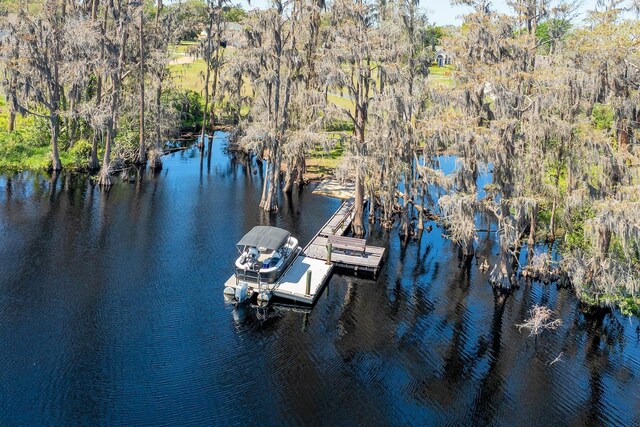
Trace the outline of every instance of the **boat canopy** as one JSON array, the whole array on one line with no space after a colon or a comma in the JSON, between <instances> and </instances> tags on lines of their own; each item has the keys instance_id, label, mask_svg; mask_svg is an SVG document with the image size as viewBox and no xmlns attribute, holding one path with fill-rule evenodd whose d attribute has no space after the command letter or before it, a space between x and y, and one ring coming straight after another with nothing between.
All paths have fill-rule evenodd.
<instances>
[{"instance_id":1,"label":"boat canopy","mask_svg":"<svg viewBox=\"0 0 640 427\"><path fill-rule=\"evenodd\" d=\"M252 246L261 249L272 250L270 251L276 250L283 246L291 234L287 231L276 227L266 226L256 226L245 235L236 245L240 247Z\"/></svg>"}]
</instances>

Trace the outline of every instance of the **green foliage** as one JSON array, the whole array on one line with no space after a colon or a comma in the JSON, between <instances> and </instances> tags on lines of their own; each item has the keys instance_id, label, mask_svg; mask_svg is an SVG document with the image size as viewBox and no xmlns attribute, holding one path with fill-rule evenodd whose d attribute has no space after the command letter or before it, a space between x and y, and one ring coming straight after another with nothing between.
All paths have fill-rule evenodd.
<instances>
[{"instance_id":1,"label":"green foliage","mask_svg":"<svg viewBox=\"0 0 640 427\"><path fill-rule=\"evenodd\" d=\"M565 39L571 28L571 24L569 21L562 19L551 19L537 25L536 35L541 53L546 54L550 53L558 43Z\"/></svg>"},{"instance_id":2,"label":"green foliage","mask_svg":"<svg viewBox=\"0 0 640 427\"><path fill-rule=\"evenodd\" d=\"M176 23L176 41L193 41L197 39L202 29L207 16L207 8L205 2L198 0L186 0L186 1L169 4L165 9L174 16Z\"/></svg>"},{"instance_id":3,"label":"green foliage","mask_svg":"<svg viewBox=\"0 0 640 427\"><path fill-rule=\"evenodd\" d=\"M239 5L234 6L228 6L223 8L224 12L224 20L227 22L233 22L237 23L242 21L247 15L246 11Z\"/></svg>"},{"instance_id":4,"label":"green foliage","mask_svg":"<svg viewBox=\"0 0 640 427\"><path fill-rule=\"evenodd\" d=\"M611 130L614 120L614 112L612 107L608 105L596 103L592 110L591 119L593 126L601 130Z\"/></svg>"},{"instance_id":5,"label":"green foliage","mask_svg":"<svg viewBox=\"0 0 640 427\"><path fill-rule=\"evenodd\" d=\"M320 146L315 147L309 151L309 156L312 158L320 158L333 160L337 160L341 159L344 153L344 144L339 142L329 148L324 147Z\"/></svg>"},{"instance_id":6,"label":"green foliage","mask_svg":"<svg viewBox=\"0 0 640 427\"><path fill-rule=\"evenodd\" d=\"M353 122L350 120L344 120L336 119L330 121L325 125L324 130L328 132L353 132L354 128Z\"/></svg>"},{"instance_id":7,"label":"green foliage","mask_svg":"<svg viewBox=\"0 0 640 427\"><path fill-rule=\"evenodd\" d=\"M584 231L584 227L586 220L595 218L595 212L591 207L586 207L579 210L574 210L571 214L568 223L572 225L571 231L570 229L565 236L564 248L567 252L576 249L580 249L586 252L590 247L590 242L585 238Z\"/></svg>"},{"instance_id":8,"label":"green foliage","mask_svg":"<svg viewBox=\"0 0 640 427\"><path fill-rule=\"evenodd\" d=\"M440 26L434 25L429 25L426 29L423 34L423 39L422 41L425 46L430 46L435 51L435 46L440 44L441 40L446 34L444 28Z\"/></svg>"},{"instance_id":9,"label":"green foliage","mask_svg":"<svg viewBox=\"0 0 640 427\"><path fill-rule=\"evenodd\" d=\"M79 139L65 154L70 155L68 160L71 165L76 168L85 168L88 164L91 155L92 145L90 142L85 139Z\"/></svg>"},{"instance_id":10,"label":"green foliage","mask_svg":"<svg viewBox=\"0 0 640 427\"><path fill-rule=\"evenodd\" d=\"M429 81L435 83L439 84L445 87L452 87L453 83L452 72L455 68L451 65L445 65L444 67L440 67L436 65L432 65L434 66L429 67Z\"/></svg>"},{"instance_id":11,"label":"green foliage","mask_svg":"<svg viewBox=\"0 0 640 427\"><path fill-rule=\"evenodd\" d=\"M603 305L619 308L621 314L628 317L635 316L640 317L640 297L635 296L606 294L601 295L593 294L590 290L583 288L579 294L581 302L592 307L599 307Z\"/></svg>"},{"instance_id":12,"label":"green foliage","mask_svg":"<svg viewBox=\"0 0 640 427\"><path fill-rule=\"evenodd\" d=\"M169 103L175 111L179 114L180 120L180 126L182 130L190 130L199 128L202 122L204 114L203 109L204 102L200 93L187 89L185 90L177 90L169 91L163 94L164 102Z\"/></svg>"},{"instance_id":13,"label":"green foliage","mask_svg":"<svg viewBox=\"0 0 640 427\"><path fill-rule=\"evenodd\" d=\"M540 209L538 212L537 220L541 223L546 225L550 224L551 220L551 209L550 209L544 208L546 209Z\"/></svg>"},{"instance_id":14,"label":"green foliage","mask_svg":"<svg viewBox=\"0 0 640 427\"><path fill-rule=\"evenodd\" d=\"M27 169L34 170L45 170L51 165L50 150L46 139L44 145L36 143L38 140L33 138L29 132L21 131L17 131L10 134L6 132L0 132L0 170L23 170Z\"/></svg>"},{"instance_id":15,"label":"green foliage","mask_svg":"<svg viewBox=\"0 0 640 427\"><path fill-rule=\"evenodd\" d=\"M640 297L635 297L630 296L621 298L618 302L618 305L622 314L626 316L640 316Z\"/></svg>"}]
</instances>

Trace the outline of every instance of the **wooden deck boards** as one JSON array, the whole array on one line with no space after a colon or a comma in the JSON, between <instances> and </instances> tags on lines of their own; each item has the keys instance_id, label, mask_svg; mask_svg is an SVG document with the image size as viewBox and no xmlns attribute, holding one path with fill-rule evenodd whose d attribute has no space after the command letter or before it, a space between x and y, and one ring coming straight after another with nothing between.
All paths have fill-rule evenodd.
<instances>
[{"instance_id":1,"label":"wooden deck boards","mask_svg":"<svg viewBox=\"0 0 640 427\"><path fill-rule=\"evenodd\" d=\"M330 235L344 235L351 225L354 206L353 200L347 200L340 207L320 230L318 235L326 237Z\"/></svg>"},{"instance_id":2,"label":"wooden deck boards","mask_svg":"<svg viewBox=\"0 0 640 427\"><path fill-rule=\"evenodd\" d=\"M353 200L346 200L305 248L302 252L308 257L323 261L327 261L327 247L330 236L336 236L340 237L341 241L348 241L352 238L343 237L346 233L351 225L353 214L354 205ZM386 249L379 247L366 245L363 254L358 254L336 247L332 253L331 261L341 267L356 270L362 269L376 273L380 267ZM362 241L359 239L353 239L354 243Z\"/></svg>"}]
</instances>

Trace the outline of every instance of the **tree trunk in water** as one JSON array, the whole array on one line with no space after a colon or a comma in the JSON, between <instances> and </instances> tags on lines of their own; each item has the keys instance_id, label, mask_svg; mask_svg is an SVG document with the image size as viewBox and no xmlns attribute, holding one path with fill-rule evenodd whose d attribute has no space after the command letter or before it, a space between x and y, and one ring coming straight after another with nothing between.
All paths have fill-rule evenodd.
<instances>
[{"instance_id":1,"label":"tree trunk in water","mask_svg":"<svg viewBox=\"0 0 640 427\"><path fill-rule=\"evenodd\" d=\"M494 267L490 274L490 282L494 287L507 290L511 288L514 283L515 278L511 261L511 256L509 252L509 248L505 248L501 241L500 248L500 253L498 263Z\"/></svg>"},{"instance_id":2,"label":"tree trunk in water","mask_svg":"<svg viewBox=\"0 0 640 427\"><path fill-rule=\"evenodd\" d=\"M297 169L293 161L288 161L287 166L285 172L285 181L283 189L283 192L289 194L292 192L294 182L297 176Z\"/></svg>"},{"instance_id":3,"label":"tree trunk in water","mask_svg":"<svg viewBox=\"0 0 640 427\"><path fill-rule=\"evenodd\" d=\"M59 129L59 118L56 112L51 115L50 121L52 144L52 171L58 171L62 169L62 167L59 155L58 145Z\"/></svg>"},{"instance_id":4,"label":"tree trunk in water","mask_svg":"<svg viewBox=\"0 0 640 427\"><path fill-rule=\"evenodd\" d=\"M403 202L401 222L401 236L405 237L405 242L409 238L413 230L410 230L410 213L409 192L408 190L411 186L411 175L406 173L405 174L405 178L403 198Z\"/></svg>"},{"instance_id":5,"label":"tree trunk in water","mask_svg":"<svg viewBox=\"0 0 640 427\"><path fill-rule=\"evenodd\" d=\"M280 181L280 162L277 156L276 156L275 160L269 161L267 165L267 174L265 178L265 185L263 188L263 198L259 206L266 212L273 212L277 211L279 207L278 198L278 192Z\"/></svg>"},{"instance_id":6,"label":"tree trunk in water","mask_svg":"<svg viewBox=\"0 0 640 427\"><path fill-rule=\"evenodd\" d=\"M112 184L110 176L110 155L113 136L113 124L109 123L107 127L105 143L103 159L102 168L100 173L98 182L100 186L105 187L110 187Z\"/></svg>"},{"instance_id":7,"label":"tree trunk in water","mask_svg":"<svg viewBox=\"0 0 640 427\"><path fill-rule=\"evenodd\" d=\"M531 217L529 221L530 222L529 227L529 237L527 240L527 259L530 265L533 260L533 255L534 249L536 242L536 219L538 216L538 209L531 209Z\"/></svg>"},{"instance_id":8,"label":"tree trunk in water","mask_svg":"<svg viewBox=\"0 0 640 427\"><path fill-rule=\"evenodd\" d=\"M299 159L298 175L297 179L297 183L300 188L304 185L304 175L306 172L306 160L304 154L305 153L302 153Z\"/></svg>"},{"instance_id":9,"label":"tree trunk in water","mask_svg":"<svg viewBox=\"0 0 640 427\"><path fill-rule=\"evenodd\" d=\"M513 257L509 248L506 235L499 235L499 259L497 264L493 268L489 276L489 281L495 288L506 289L511 289L512 285L515 285L515 277L513 269L512 259ZM506 230L506 225L504 219L500 218L498 221L499 229ZM501 208L503 212L508 212L508 207L503 204Z\"/></svg>"},{"instance_id":10,"label":"tree trunk in water","mask_svg":"<svg viewBox=\"0 0 640 427\"><path fill-rule=\"evenodd\" d=\"M474 253L473 239L469 239L460 243L460 258L465 262L470 261L473 259L475 252Z\"/></svg>"},{"instance_id":11,"label":"tree trunk in water","mask_svg":"<svg viewBox=\"0 0 640 427\"><path fill-rule=\"evenodd\" d=\"M557 200L555 195L553 199L552 208L550 222L550 231L549 240L553 241L554 239L555 241L555 227L556 229L555 221L557 206Z\"/></svg>"},{"instance_id":12,"label":"tree trunk in water","mask_svg":"<svg viewBox=\"0 0 640 427\"><path fill-rule=\"evenodd\" d=\"M90 171L94 171L99 170L100 166L98 158L98 131L94 129L90 161L88 167Z\"/></svg>"},{"instance_id":13,"label":"tree trunk in water","mask_svg":"<svg viewBox=\"0 0 640 427\"><path fill-rule=\"evenodd\" d=\"M424 185L420 185L421 198L420 207L421 207L418 211L418 222L417 227L420 233L424 228L424 211L423 207L425 206L425 192Z\"/></svg>"},{"instance_id":14,"label":"tree trunk in water","mask_svg":"<svg viewBox=\"0 0 640 427\"><path fill-rule=\"evenodd\" d=\"M146 165L147 158L146 157L145 132L145 81L144 38L144 33L143 29L144 21L143 10L140 11L139 24L140 25L139 32L140 64L140 106L139 152L137 162L140 165Z\"/></svg>"},{"instance_id":15,"label":"tree trunk in water","mask_svg":"<svg viewBox=\"0 0 640 427\"><path fill-rule=\"evenodd\" d=\"M527 256L528 264L532 263L533 259L535 244L536 225L537 215L537 208L532 208L530 215L530 227L528 239L527 244Z\"/></svg>"},{"instance_id":16,"label":"tree trunk in water","mask_svg":"<svg viewBox=\"0 0 640 427\"><path fill-rule=\"evenodd\" d=\"M281 172L280 167L280 163L278 163L273 165L273 177L269 191L269 198L265 207L265 211L273 212L278 211L279 208L278 191L280 187Z\"/></svg>"},{"instance_id":17,"label":"tree trunk in water","mask_svg":"<svg viewBox=\"0 0 640 427\"><path fill-rule=\"evenodd\" d=\"M155 149L153 154L150 159L150 168L157 171L162 169L163 166L161 158L161 133L160 129L161 111L162 82L159 82L158 87L156 93L156 115L155 134L156 132L155 141Z\"/></svg>"},{"instance_id":18,"label":"tree trunk in water","mask_svg":"<svg viewBox=\"0 0 640 427\"><path fill-rule=\"evenodd\" d=\"M52 171L58 171L62 169L61 161L60 161L58 145L59 129L59 118L60 96L59 73L58 63L55 63L54 68L54 88L52 98L52 107L50 113L51 134L52 152Z\"/></svg>"},{"instance_id":19,"label":"tree trunk in water","mask_svg":"<svg viewBox=\"0 0 640 427\"><path fill-rule=\"evenodd\" d=\"M267 159L258 167L262 167L264 171L264 177L262 193L261 198L260 207L263 207L263 204L267 197L267 193L269 184L270 172L270 163Z\"/></svg>"},{"instance_id":20,"label":"tree trunk in water","mask_svg":"<svg viewBox=\"0 0 640 427\"><path fill-rule=\"evenodd\" d=\"M355 194L354 212L353 225L353 232L355 236L360 237L364 236L363 214L364 206L364 179L360 170L360 168L356 171Z\"/></svg>"},{"instance_id":21,"label":"tree trunk in water","mask_svg":"<svg viewBox=\"0 0 640 427\"><path fill-rule=\"evenodd\" d=\"M213 78L212 87L211 99L210 118L210 128L214 129L216 125L215 110L215 103L217 92L217 87L220 68L220 39L219 41L220 36L218 34L216 42L216 60Z\"/></svg>"},{"instance_id":22,"label":"tree trunk in water","mask_svg":"<svg viewBox=\"0 0 640 427\"><path fill-rule=\"evenodd\" d=\"M101 167L98 158L98 145L99 141L98 132L100 131L94 128L93 133L93 137L91 155L90 161L88 166L90 171L96 171ZM106 30L106 24L109 7L107 2L105 9L104 21L101 25L100 30L102 38L100 44L100 59L104 61L105 45L104 35ZM102 88L103 78L101 74L98 74L97 78L96 97L96 106L99 107L102 102ZM93 0L92 9L92 20L96 22L99 3L99 0Z\"/></svg>"},{"instance_id":23,"label":"tree trunk in water","mask_svg":"<svg viewBox=\"0 0 640 427\"><path fill-rule=\"evenodd\" d=\"M110 177L110 154L116 131L115 127L118 99L121 87L121 71L123 67L125 56L125 49L127 37L126 29L121 28L122 33L121 35L120 50L117 69L112 77L113 85L113 95L111 96L110 115L108 119L105 146L102 168L99 179L99 185L109 188L112 184Z\"/></svg>"},{"instance_id":24,"label":"tree trunk in water","mask_svg":"<svg viewBox=\"0 0 640 427\"><path fill-rule=\"evenodd\" d=\"M204 97L205 103L203 113L202 125L201 132L201 138L197 147L203 150L206 143L204 141L205 137L208 113L209 103L209 86L211 66L211 35L213 27L213 20L210 20L208 25L207 40L206 56L205 60L206 64L206 69L204 87Z\"/></svg>"}]
</instances>

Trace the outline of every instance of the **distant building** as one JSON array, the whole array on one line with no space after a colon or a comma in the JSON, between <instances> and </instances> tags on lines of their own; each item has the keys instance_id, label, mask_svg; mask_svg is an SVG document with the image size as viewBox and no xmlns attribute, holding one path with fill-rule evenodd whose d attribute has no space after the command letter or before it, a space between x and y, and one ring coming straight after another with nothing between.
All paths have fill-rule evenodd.
<instances>
[{"instance_id":1,"label":"distant building","mask_svg":"<svg viewBox=\"0 0 640 427\"><path fill-rule=\"evenodd\" d=\"M227 46L240 47L243 45L244 32L244 28L241 24L233 22L224 22L222 28L223 32L222 36L224 48ZM200 32L199 39L204 41L207 37L207 32L204 30Z\"/></svg>"},{"instance_id":2,"label":"distant building","mask_svg":"<svg viewBox=\"0 0 640 427\"><path fill-rule=\"evenodd\" d=\"M224 27L223 36L225 40L229 46L238 47L242 47L244 43L244 28L241 24L233 22L227 22Z\"/></svg>"},{"instance_id":3,"label":"distant building","mask_svg":"<svg viewBox=\"0 0 640 427\"><path fill-rule=\"evenodd\" d=\"M435 60L437 64L439 67L443 67L451 64L451 57L447 51L441 46L436 46L435 49L436 53L435 54Z\"/></svg>"}]
</instances>

